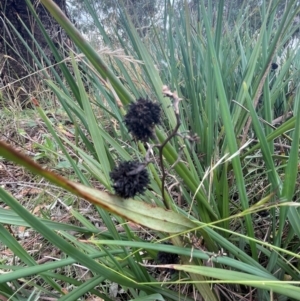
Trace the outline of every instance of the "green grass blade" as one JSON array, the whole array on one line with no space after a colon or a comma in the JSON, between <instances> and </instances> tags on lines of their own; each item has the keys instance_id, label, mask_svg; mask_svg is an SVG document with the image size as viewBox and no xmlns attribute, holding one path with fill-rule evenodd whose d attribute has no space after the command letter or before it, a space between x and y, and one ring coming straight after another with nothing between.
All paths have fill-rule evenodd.
<instances>
[{"instance_id":1,"label":"green grass blade","mask_svg":"<svg viewBox=\"0 0 300 301\"><path fill-rule=\"evenodd\" d=\"M284 282L273 280L267 280L264 278L251 275L244 273L232 271L226 271L222 269L207 267L188 266L178 265L174 265L173 267L178 270L187 271L191 273L198 273L205 276L220 279L220 281L210 281L213 283L238 283L251 286L281 294L284 296L287 296L299 300L300 288L289 284Z\"/></svg>"},{"instance_id":2,"label":"green grass blade","mask_svg":"<svg viewBox=\"0 0 300 301\"><path fill-rule=\"evenodd\" d=\"M216 86L218 94L220 101L220 109L223 122L225 128L226 138L230 154L236 153L238 149L235 136L234 128L232 123L226 95L223 84L223 82L218 63L215 50L210 32L210 27L208 22L208 18L203 13L206 30L208 42L209 49L211 54L211 62L214 70L214 74L216 82ZM247 195L245 187L244 179L242 174L241 163L238 156L232 159L232 163L240 196L241 201L243 209L245 210L249 207ZM246 223L247 232L250 237L254 238L254 232L251 217L247 216L245 219ZM254 243L250 242L251 249L253 258L257 258L257 252L256 247ZM201 6L202 10L205 10L204 4L201 0Z\"/></svg>"}]
</instances>

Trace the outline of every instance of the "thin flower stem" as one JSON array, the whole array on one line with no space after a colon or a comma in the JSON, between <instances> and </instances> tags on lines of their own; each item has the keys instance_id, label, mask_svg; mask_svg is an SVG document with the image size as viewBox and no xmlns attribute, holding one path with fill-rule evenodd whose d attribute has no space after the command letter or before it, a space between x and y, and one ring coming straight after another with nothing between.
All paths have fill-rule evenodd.
<instances>
[{"instance_id":1,"label":"thin flower stem","mask_svg":"<svg viewBox=\"0 0 300 301\"><path fill-rule=\"evenodd\" d=\"M163 162L163 150L166 145L171 139L177 135L177 132L181 124L179 113L179 103L181 99L178 97L176 93L172 93L167 86L163 86L163 92L164 96L169 97L173 99L173 103L176 119L176 125L172 132L171 133L162 144L157 146L159 151L159 160L162 172L162 181L161 179L162 185L161 183L162 198L166 208L170 210L170 207L165 198L165 185L166 173Z\"/></svg>"}]
</instances>

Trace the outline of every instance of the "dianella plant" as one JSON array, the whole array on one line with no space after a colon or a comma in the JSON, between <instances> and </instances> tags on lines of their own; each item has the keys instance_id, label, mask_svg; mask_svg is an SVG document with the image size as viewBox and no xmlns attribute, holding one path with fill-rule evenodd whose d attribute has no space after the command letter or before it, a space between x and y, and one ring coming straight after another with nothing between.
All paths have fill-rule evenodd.
<instances>
[{"instance_id":1,"label":"dianella plant","mask_svg":"<svg viewBox=\"0 0 300 301\"><path fill-rule=\"evenodd\" d=\"M52 0L40 0L45 7L66 32L74 44L66 58L47 38L61 71L45 81L72 125L74 140L57 131L43 108L43 96L33 104L59 149L59 160L66 162L68 177L53 171L53 166L43 167L1 141L0 155L23 166L73 195L94 204L94 213L101 222L101 229L92 224L83 212L73 207L70 212L81 226L58 223L36 217L1 187L0 198L11 209L0 211L3 217L10 212L15 218L0 219L0 239L21 261L15 265L1 264L8 271L0 275L0 293L15 300L24 300L27 290L15 293L13 289L19 279L26 279L34 297L46 292L59 300L83 300L88 294L107 300L300 300L299 267L300 224L298 182L300 118L299 109L299 54L297 40L300 7L298 1L291 0L282 5L280 1L264 1L254 6L243 4L238 12L226 1L163 1L161 21L152 22L142 34L131 21L123 2L118 3L118 26L105 27L93 8L92 1L84 0L84 6L98 31L101 49L94 49ZM4 225L24 224L43 236L48 243L62 252L61 260L40 264L22 247ZM75 263L86 268L91 276L86 280L63 274L64 269L73 267ZM35 13L30 1L26 0L31 13Z\"/></svg>"}]
</instances>

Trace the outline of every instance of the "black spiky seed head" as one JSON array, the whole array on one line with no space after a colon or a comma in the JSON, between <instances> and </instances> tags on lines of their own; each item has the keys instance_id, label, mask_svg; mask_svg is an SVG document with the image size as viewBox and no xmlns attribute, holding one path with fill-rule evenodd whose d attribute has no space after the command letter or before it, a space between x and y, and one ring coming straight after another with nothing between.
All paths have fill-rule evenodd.
<instances>
[{"instance_id":1,"label":"black spiky seed head","mask_svg":"<svg viewBox=\"0 0 300 301\"><path fill-rule=\"evenodd\" d=\"M161 115L161 109L159 104L153 102L147 99L140 98L135 102L130 105L127 113L125 116L124 121L130 133L138 140L145 142L152 138L153 138L154 126L160 123Z\"/></svg>"},{"instance_id":2,"label":"black spiky seed head","mask_svg":"<svg viewBox=\"0 0 300 301\"><path fill-rule=\"evenodd\" d=\"M177 254L164 252L165 251L159 251L157 257L158 262L162 264L175 264L179 262L179 256ZM165 243L165 244L169 245L173 245L170 243Z\"/></svg>"},{"instance_id":3,"label":"black spiky seed head","mask_svg":"<svg viewBox=\"0 0 300 301\"><path fill-rule=\"evenodd\" d=\"M145 168L144 164L137 161L126 161L120 163L115 169L110 172L110 177L113 183L113 187L116 194L124 198L132 198L138 194L142 194L146 191L147 185L151 182L149 177L148 172Z\"/></svg>"},{"instance_id":4,"label":"black spiky seed head","mask_svg":"<svg viewBox=\"0 0 300 301\"><path fill-rule=\"evenodd\" d=\"M157 261L161 264L177 264L179 261L179 257L177 254L164 252L163 251L159 251L157 257ZM165 271L171 273L172 275L175 271L172 269L165 269ZM165 243L165 244L169 245L173 245L170 243Z\"/></svg>"}]
</instances>

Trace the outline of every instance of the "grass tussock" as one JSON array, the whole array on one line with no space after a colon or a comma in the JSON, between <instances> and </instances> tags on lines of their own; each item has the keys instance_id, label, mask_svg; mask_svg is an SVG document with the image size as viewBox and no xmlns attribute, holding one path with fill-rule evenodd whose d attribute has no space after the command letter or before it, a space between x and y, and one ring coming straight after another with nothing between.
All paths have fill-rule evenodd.
<instances>
[{"instance_id":1,"label":"grass tussock","mask_svg":"<svg viewBox=\"0 0 300 301\"><path fill-rule=\"evenodd\" d=\"M273 1L263 1L260 7L243 7L245 12L231 19L221 0L217 6L201 0L193 10L186 2L179 13L173 4L165 5L164 23L160 26L154 22L143 37L139 35L125 12L120 10L123 28L115 31L113 40L92 12L95 23L103 40L103 49L93 49L74 27L49 0L41 1L64 29L78 49L59 58L62 76L58 76L53 65L43 67L54 73L44 81L33 102L33 109L25 110L15 106L8 98L2 99L1 124L2 139L34 161L27 158L1 143L0 231L1 251L5 255L1 261L0 294L12 300L90 300L94 297L103 300L300 300L299 277L299 139L300 135L299 92L299 50L295 45L297 30L295 19L299 12L297 1L290 1L284 8ZM24 166L12 165L12 161Z\"/></svg>"}]
</instances>

